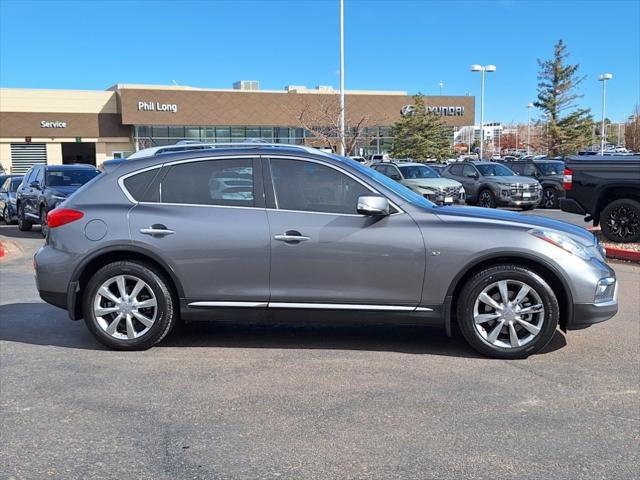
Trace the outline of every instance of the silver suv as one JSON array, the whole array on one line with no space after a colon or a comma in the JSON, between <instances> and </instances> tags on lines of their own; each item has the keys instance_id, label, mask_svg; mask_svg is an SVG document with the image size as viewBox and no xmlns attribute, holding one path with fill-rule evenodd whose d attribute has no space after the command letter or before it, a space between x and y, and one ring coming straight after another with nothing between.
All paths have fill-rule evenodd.
<instances>
[{"instance_id":1,"label":"silver suv","mask_svg":"<svg viewBox=\"0 0 640 480\"><path fill-rule=\"evenodd\" d=\"M538 351L547 344L557 329L581 328L610 318L617 312L616 279L593 235L580 227L542 218L470 207L439 207L382 174L348 159L299 146L236 144L172 153L158 153L137 159L106 162L105 171L49 213L47 242L35 255L36 284L43 300L68 310L71 320L83 319L100 343L119 350L147 349L161 340L177 321L207 319L239 321L263 316L271 322L293 312L297 321L345 317L371 323L392 322L443 326L449 334L455 322L472 347L486 355L503 358L520 358Z\"/></svg>"}]
</instances>

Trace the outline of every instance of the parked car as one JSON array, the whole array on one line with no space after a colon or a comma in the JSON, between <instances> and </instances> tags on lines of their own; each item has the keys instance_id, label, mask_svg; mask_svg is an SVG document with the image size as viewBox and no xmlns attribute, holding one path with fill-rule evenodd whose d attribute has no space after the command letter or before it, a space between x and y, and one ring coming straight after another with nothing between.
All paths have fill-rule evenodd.
<instances>
[{"instance_id":1,"label":"parked car","mask_svg":"<svg viewBox=\"0 0 640 480\"><path fill-rule=\"evenodd\" d=\"M368 159L370 163L386 161L390 160L390 158L388 154L371 154Z\"/></svg>"},{"instance_id":2,"label":"parked car","mask_svg":"<svg viewBox=\"0 0 640 480\"><path fill-rule=\"evenodd\" d=\"M365 157L359 156L351 156L349 158L362 164L367 164L367 159L366 161Z\"/></svg>"},{"instance_id":3,"label":"parked car","mask_svg":"<svg viewBox=\"0 0 640 480\"><path fill-rule=\"evenodd\" d=\"M6 224L10 224L17 220L16 209L16 192L22 181L23 177L19 175L4 175L0 177L0 210L2 219Z\"/></svg>"},{"instance_id":4,"label":"parked car","mask_svg":"<svg viewBox=\"0 0 640 480\"><path fill-rule=\"evenodd\" d=\"M38 292L45 301L68 310L73 320L82 318L97 340L114 349L135 350L151 347L167 335L179 318L183 321L209 319L281 321L293 314L298 322L345 318L374 322L391 322L443 326L449 334L455 321L471 346L486 355L502 358L521 358L539 351L550 341L559 324L562 329L580 328L608 319L617 312L615 272L608 266L595 236L582 228L549 219L510 212L464 207L440 207L386 176L351 160L302 146L274 144L157 155L132 160L105 162L105 172L49 213L49 234L34 258ZM210 179L231 171L251 172L252 197L225 199L209 187ZM320 194L328 187L332 195Z\"/></svg>"},{"instance_id":5,"label":"parked car","mask_svg":"<svg viewBox=\"0 0 640 480\"><path fill-rule=\"evenodd\" d=\"M531 178L518 176L504 164L484 161L476 162L459 162L448 166L441 175L459 181L463 186L466 192L466 202L476 204L482 207L491 208L502 206L518 207L524 210L530 210L537 206L541 198L541 187L538 181Z\"/></svg>"},{"instance_id":6,"label":"parked car","mask_svg":"<svg viewBox=\"0 0 640 480\"><path fill-rule=\"evenodd\" d=\"M565 160L564 183L566 198L560 200L560 206L563 211L586 215L585 221L593 222L594 226L601 225L602 233L611 241L624 243L640 241L640 155L630 156L582 156L570 157Z\"/></svg>"},{"instance_id":7,"label":"parked car","mask_svg":"<svg viewBox=\"0 0 640 480\"><path fill-rule=\"evenodd\" d=\"M42 235L46 236L48 230L47 217L48 212L64 202L72 193L101 173L95 166L82 164L71 164L67 165L34 165L27 173L17 192L16 199L16 205L19 231L29 231L34 224L41 224Z\"/></svg>"},{"instance_id":8,"label":"parked car","mask_svg":"<svg viewBox=\"0 0 640 480\"><path fill-rule=\"evenodd\" d=\"M437 204L443 204L448 205L456 203L464 203L465 197L465 191L460 182L446 178L441 177L436 171L429 166L420 163L408 162L399 163L393 162L382 162L382 163L371 164L371 168L404 185L420 195Z\"/></svg>"},{"instance_id":9,"label":"parked car","mask_svg":"<svg viewBox=\"0 0 640 480\"><path fill-rule=\"evenodd\" d=\"M440 176L442 176L442 172L446 169L447 165L448 164L436 163L429 163L428 166L433 170Z\"/></svg>"},{"instance_id":10,"label":"parked car","mask_svg":"<svg viewBox=\"0 0 640 480\"><path fill-rule=\"evenodd\" d=\"M558 208L560 199L564 197L563 178L564 165L563 161L543 159L531 159L527 160L523 160L507 162L505 164L519 175L526 176L537 179L542 187L542 199L539 206L546 208Z\"/></svg>"}]
</instances>

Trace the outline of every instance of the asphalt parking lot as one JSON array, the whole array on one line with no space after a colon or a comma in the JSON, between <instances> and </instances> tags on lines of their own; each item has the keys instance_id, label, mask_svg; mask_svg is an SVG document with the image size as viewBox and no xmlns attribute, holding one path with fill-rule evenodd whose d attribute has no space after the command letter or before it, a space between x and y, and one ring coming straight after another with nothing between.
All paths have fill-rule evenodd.
<instances>
[{"instance_id":1,"label":"asphalt parking lot","mask_svg":"<svg viewBox=\"0 0 640 480\"><path fill-rule=\"evenodd\" d=\"M9 248L9 256L0 261L0 478L134 478L138 479L237 478L568 479L638 479L640 422L640 372L637 349L640 344L640 267L626 263L612 263L621 282L619 315L608 322L564 335L558 332L544 353L519 361L492 360L477 356L458 335L449 340L440 330L415 327L335 326L304 326L304 318L296 325L256 326L204 323L183 326L150 351L127 353L106 350L92 338L82 322L69 322L65 312L38 300L30 257L43 241L37 228L28 234L1 224L0 238ZM534 212L584 225L580 217L538 210Z\"/></svg>"}]
</instances>

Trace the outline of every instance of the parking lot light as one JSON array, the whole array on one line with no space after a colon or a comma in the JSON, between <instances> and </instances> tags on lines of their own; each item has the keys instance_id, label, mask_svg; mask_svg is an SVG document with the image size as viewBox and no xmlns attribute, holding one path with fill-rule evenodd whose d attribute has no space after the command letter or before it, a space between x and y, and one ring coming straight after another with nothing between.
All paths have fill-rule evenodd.
<instances>
[{"instance_id":1,"label":"parking lot light","mask_svg":"<svg viewBox=\"0 0 640 480\"><path fill-rule=\"evenodd\" d=\"M606 73L599 76L598 80L602 82L603 87L602 92L602 108L601 131L601 145L600 154L604 153L606 142L605 120L606 106L606 82L614 77L611 73Z\"/></svg>"},{"instance_id":2,"label":"parking lot light","mask_svg":"<svg viewBox=\"0 0 640 480\"><path fill-rule=\"evenodd\" d=\"M496 66L491 64L490 65L482 66L477 64L473 64L470 68L472 72L481 72L481 115L480 128L481 132L480 145L480 153L479 157L481 161L483 157L484 141L484 130L483 126L484 122L484 100L485 72L496 72Z\"/></svg>"},{"instance_id":3,"label":"parking lot light","mask_svg":"<svg viewBox=\"0 0 640 480\"><path fill-rule=\"evenodd\" d=\"M533 103L528 103L527 106L528 111L527 132L527 155L531 154L530 153L530 132L531 114L531 110L534 106Z\"/></svg>"}]
</instances>

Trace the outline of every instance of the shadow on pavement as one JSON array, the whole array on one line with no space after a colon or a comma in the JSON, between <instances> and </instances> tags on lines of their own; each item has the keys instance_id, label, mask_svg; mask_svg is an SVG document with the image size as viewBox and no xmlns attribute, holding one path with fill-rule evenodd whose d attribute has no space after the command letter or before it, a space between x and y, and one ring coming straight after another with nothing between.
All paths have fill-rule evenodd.
<instances>
[{"instance_id":1,"label":"shadow on pavement","mask_svg":"<svg viewBox=\"0 0 640 480\"><path fill-rule=\"evenodd\" d=\"M3 222L0 222L0 235L7 238L30 239L41 239L44 243L44 237L43 237L39 226L34 225L32 231L24 232L20 231L16 225L7 225Z\"/></svg>"},{"instance_id":2,"label":"shadow on pavement","mask_svg":"<svg viewBox=\"0 0 640 480\"><path fill-rule=\"evenodd\" d=\"M432 327L396 325L328 324L306 326L286 324L251 324L223 322L195 322L185 325L180 323L159 346L164 347L201 347L287 349L318 349L383 351L414 354L422 354L472 358L482 358L467 346L460 333L454 332L453 338L448 338L441 329ZM86 328L83 321L71 322L64 311L42 303L20 303L0 306L0 340L27 344L91 350L107 350L96 341ZM542 353L547 353L563 348L566 344L565 338L559 331Z\"/></svg>"}]
</instances>

